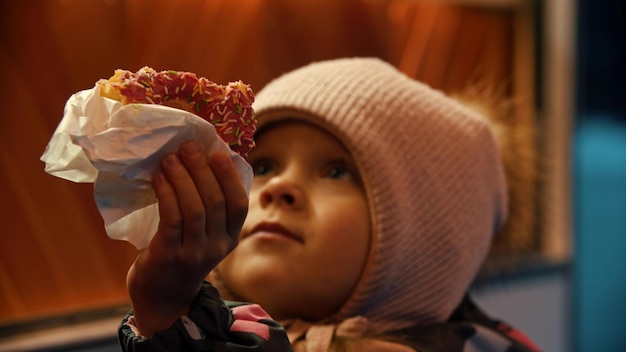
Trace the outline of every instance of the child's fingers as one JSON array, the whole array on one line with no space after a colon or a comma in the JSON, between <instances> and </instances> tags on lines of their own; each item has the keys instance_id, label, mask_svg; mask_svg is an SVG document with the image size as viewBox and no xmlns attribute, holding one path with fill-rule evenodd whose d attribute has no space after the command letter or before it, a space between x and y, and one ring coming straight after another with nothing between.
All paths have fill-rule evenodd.
<instances>
[{"instance_id":1,"label":"child's fingers","mask_svg":"<svg viewBox=\"0 0 626 352\"><path fill-rule=\"evenodd\" d=\"M186 240L200 238L204 236L206 224L205 220L206 216L202 201L195 184L187 169L177 154L170 154L164 157L162 164L162 170L174 191L176 195L180 214L180 220L168 223L172 231L177 230L182 232L182 239L183 244Z\"/></svg>"},{"instance_id":2,"label":"child's fingers","mask_svg":"<svg viewBox=\"0 0 626 352\"><path fill-rule=\"evenodd\" d=\"M181 240L182 222L182 216L180 212L177 197L174 189L169 183L166 177L162 172L158 172L154 177L153 181L153 185L158 201L158 206L160 219L159 226L159 230L153 241L158 241L166 245L180 245Z\"/></svg>"},{"instance_id":3,"label":"child's fingers","mask_svg":"<svg viewBox=\"0 0 626 352\"><path fill-rule=\"evenodd\" d=\"M204 208L205 218L205 233L209 235L220 235L225 231L226 225L226 211L224 195L217 181L213 171L208 165L205 153L200 144L196 142L186 142L181 146L180 155L192 178Z\"/></svg>"},{"instance_id":4,"label":"child's fingers","mask_svg":"<svg viewBox=\"0 0 626 352\"><path fill-rule=\"evenodd\" d=\"M228 154L224 152L213 153L209 160L209 163L213 171L225 198L226 216L226 229L231 238L237 239L243 223L247 214L249 201L247 194L232 160Z\"/></svg>"}]
</instances>

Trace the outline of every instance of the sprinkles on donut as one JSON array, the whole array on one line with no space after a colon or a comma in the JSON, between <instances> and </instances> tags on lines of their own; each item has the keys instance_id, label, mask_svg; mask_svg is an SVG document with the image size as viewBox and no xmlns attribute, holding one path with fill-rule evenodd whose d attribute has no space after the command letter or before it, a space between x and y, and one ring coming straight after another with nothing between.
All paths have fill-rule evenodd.
<instances>
[{"instance_id":1,"label":"sprinkles on donut","mask_svg":"<svg viewBox=\"0 0 626 352\"><path fill-rule=\"evenodd\" d=\"M169 70L158 72L147 66L136 72L121 69L115 70L114 75L108 79L102 79L97 82L102 96L108 98L119 101L123 104L157 104L185 110L202 118L214 125L218 135L229 145L231 149L245 158L254 145L253 136L256 130L256 119L251 105L254 100L254 94L249 86L240 81L231 82L227 85L220 85L203 77L198 78L195 73Z\"/></svg>"}]
</instances>

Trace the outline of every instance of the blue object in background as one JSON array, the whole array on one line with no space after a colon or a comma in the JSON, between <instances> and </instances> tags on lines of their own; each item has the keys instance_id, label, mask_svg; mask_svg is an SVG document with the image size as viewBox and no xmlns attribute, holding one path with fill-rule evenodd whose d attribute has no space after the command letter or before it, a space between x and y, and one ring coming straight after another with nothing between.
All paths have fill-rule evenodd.
<instances>
[{"instance_id":1,"label":"blue object in background","mask_svg":"<svg viewBox=\"0 0 626 352\"><path fill-rule=\"evenodd\" d=\"M580 120L576 130L573 148L574 168L574 217L575 239L574 278L573 286L574 318L573 345L578 352L597 351L607 352L614 351L626 351L626 123L617 119L595 116L587 116Z\"/></svg>"},{"instance_id":2,"label":"blue object in background","mask_svg":"<svg viewBox=\"0 0 626 352\"><path fill-rule=\"evenodd\" d=\"M574 249L572 293L572 347L575 352L598 352L626 351L626 64L626 1L616 0L577 0L577 15L576 130L572 146L573 168L573 205Z\"/></svg>"}]
</instances>

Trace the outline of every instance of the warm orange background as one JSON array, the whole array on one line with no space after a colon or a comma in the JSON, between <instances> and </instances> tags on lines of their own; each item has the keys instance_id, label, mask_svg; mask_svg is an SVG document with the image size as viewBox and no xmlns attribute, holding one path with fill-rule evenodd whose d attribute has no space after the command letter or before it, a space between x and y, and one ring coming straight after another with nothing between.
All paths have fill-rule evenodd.
<instances>
[{"instance_id":1,"label":"warm orange background","mask_svg":"<svg viewBox=\"0 0 626 352\"><path fill-rule=\"evenodd\" d=\"M220 83L241 79L257 90L278 74L315 60L346 56L377 56L392 63L408 74L446 91L461 90L469 81L504 82L512 80L514 48L512 44L514 20L507 6L489 9L483 7L443 6L418 1L332 0L300 1L278 0L186 0L172 1L150 0L30 0L26 1L2 1L0 7L0 75L2 79L0 97L0 227L0 323L5 323L126 303L125 272L137 253L133 246L108 239L94 203L91 184L76 184L45 174L39 158L61 117L66 99L74 92L92 87L99 78L109 77L117 67L135 70L147 64L158 70L169 69L192 71Z\"/></svg>"}]
</instances>

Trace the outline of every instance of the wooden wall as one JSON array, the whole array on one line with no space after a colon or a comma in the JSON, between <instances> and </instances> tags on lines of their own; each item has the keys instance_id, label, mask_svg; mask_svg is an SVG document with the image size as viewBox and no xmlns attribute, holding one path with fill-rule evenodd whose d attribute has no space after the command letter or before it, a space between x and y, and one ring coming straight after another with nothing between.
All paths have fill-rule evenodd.
<instances>
[{"instance_id":1,"label":"wooden wall","mask_svg":"<svg viewBox=\"0 0 626 352\"><path fill-rule=\"evenodd\" d=\"M347 56L377 56L390 62L408 74L446 91L458 90L477 80L495 84L511 81L515 67L515 17L510 10L517 1L503 1L493 9L477 6L458 6L410 0L328 0L306 1L272 0L177 0L31 0L1 2L0 13L0 152L0 324L93 309L126 303L125 273L137 253L128 243L110 240L105 234L102 221L93 202L92 185L71 183L46 174L39 159L62 114L65 101L74 92L92 87L99 78L109 77L116 68L137 69L145 65L156 68L192 71L220 83L241 79L257 90L278 74L315 60Z\"/></svg>"}]
</instances>

